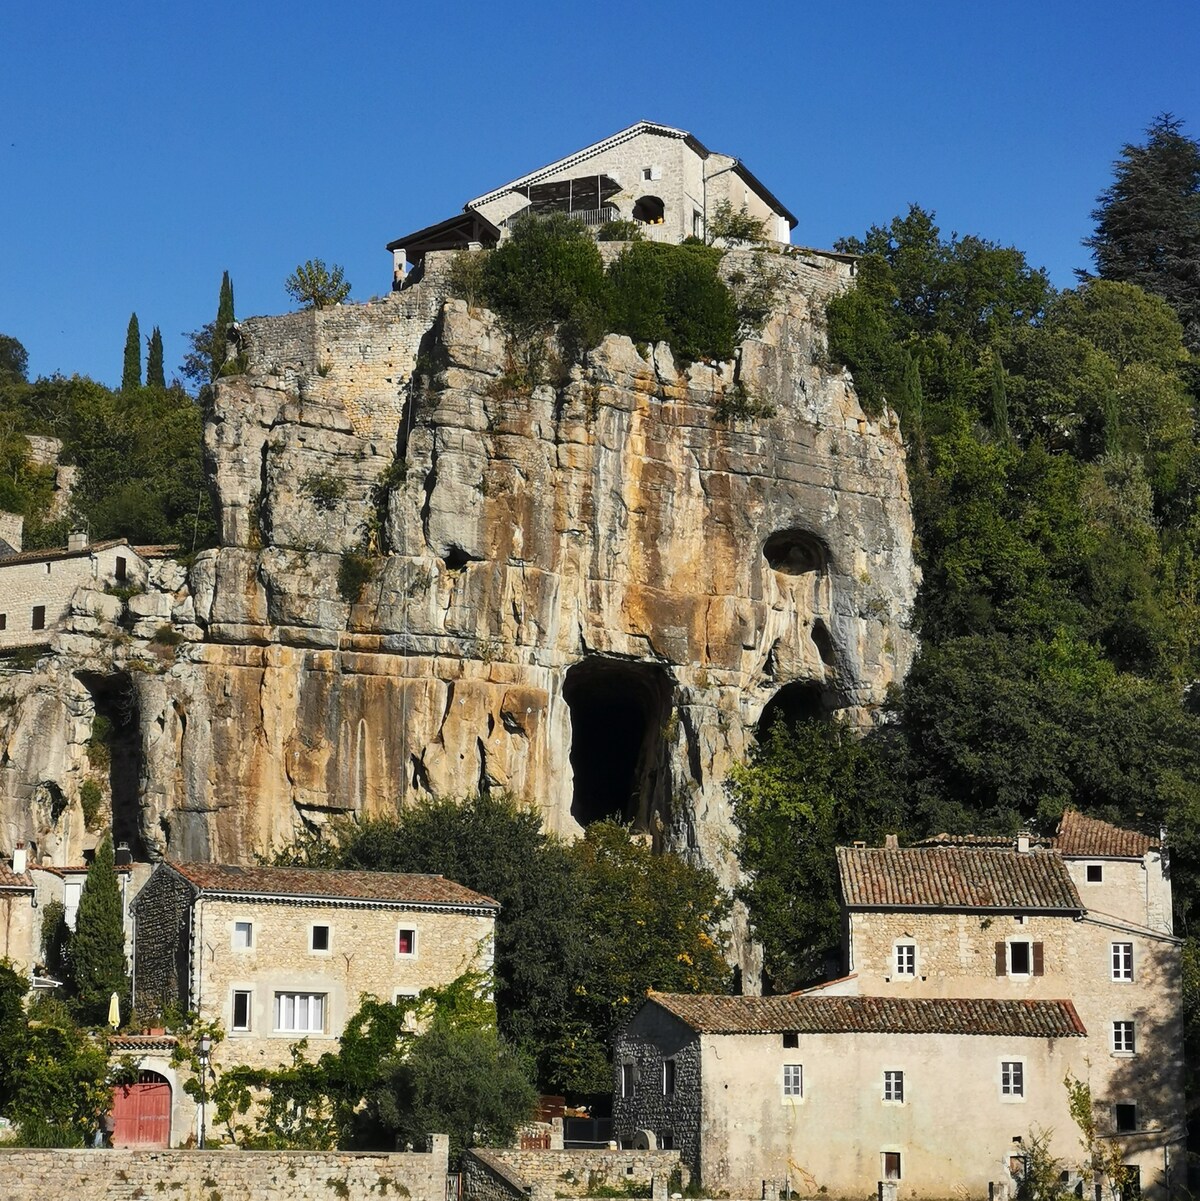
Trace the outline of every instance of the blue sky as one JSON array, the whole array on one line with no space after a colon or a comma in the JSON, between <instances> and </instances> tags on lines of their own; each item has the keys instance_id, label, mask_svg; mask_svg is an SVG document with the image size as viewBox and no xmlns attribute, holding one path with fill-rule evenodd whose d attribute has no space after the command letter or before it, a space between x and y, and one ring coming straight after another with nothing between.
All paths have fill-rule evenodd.
<instances>
[{"instance_id":1,"label":"blue sky","mask_svg":"<svg viewBox=\"0 0 1200 1201\"><path fill-rule=\"evenodd\" d=\"M239 317L287 310L283 278L309 256L344 264L356 300L384 293L391 283L387 240L455 212L473 195L643 118L688 128L710 147L740 156L800 218L794 241L822 247L919 203L936 211L942 228L1019 246L1062 287L1087 259L1079 243L1121 143L1137 139L1158 111L1171 110L1200 137L1200 6L1193 0L1156 0L1149 4L1028 2L719 4L714 2L431 4L353 0L340 5L248 0L190 5L43 1L0 9L0 329L27 345L32 374L77 373L116 383L129 313L163 329L168 375L184 353L184 333L213 318L222 269L232 272Z\"/></svg>"}]
</instances>

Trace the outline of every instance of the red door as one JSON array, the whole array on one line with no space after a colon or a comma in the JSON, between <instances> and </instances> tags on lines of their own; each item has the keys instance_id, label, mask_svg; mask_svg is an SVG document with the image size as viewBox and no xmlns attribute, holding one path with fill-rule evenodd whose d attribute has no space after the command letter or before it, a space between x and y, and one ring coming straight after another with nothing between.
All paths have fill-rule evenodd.
<instances>
[{"instance_id":1,"label":"red door","mask_svg":"<svg viewBox=\"0 0 1200 1201\"><path fill-rule=\"evenodd\" d=\"M115 1087L113 1099L113 1114L115 1121L113 1146L120 1147L168 1148L170 1138L171 1087L163 1077L154 1072L142 1071L137 1083Z\"/></svg>"}]
</instances>

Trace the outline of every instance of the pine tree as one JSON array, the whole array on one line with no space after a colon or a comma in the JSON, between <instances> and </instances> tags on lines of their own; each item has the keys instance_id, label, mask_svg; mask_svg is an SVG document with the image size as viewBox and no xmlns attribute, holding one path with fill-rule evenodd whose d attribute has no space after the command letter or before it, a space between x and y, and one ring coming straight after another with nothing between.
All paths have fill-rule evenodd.
<instances>
[{"instance_id":1,"label":"pine tree","mask_svg":"<svg viewBox=\"0 0 1200 1201\"><path fill-rule=\"evenodd\" d=\"M153 388L165 389L166 385L165 380L162 337L159 327L155 326L148 342L146 385Z\"/></svg>"},{"instance_id":2,"label":"pine tree","mask_svg":"<svg viewBox=\"0 0 1200 1201\"><path fill-rule=\"evenodd\" d=\"M125 344L121 390L126 391L141 387L141 346L139 325L137 315L133 312L129 322Z\"/></svg>"},{"instance_id":3,"label":"pine tree","mask_svg":"<svg viewBox=\"0 0 1200 1201\"><path fill-rule=\"evenodd\" d=\"M126 1003L129 995L120 891L114 864L114 852L111 836L106 836L97 849L80 897L74 934L70 943L70 981L76 1009L81 1021L102 1024L107 1018L111 995L115 992Z\"/></svg>"},{"instance_id":4,"label":"pine tree","mask_svg":"<svg viewBox=\"0 0 1200 1201\"><path fill-rule=\"evenodd\" d=\"M212 335L212 355L211 380L215 381L220 375L226 359L228 344L228 330L235 320L233 287L227 269L223 274L220 290L218 309Z\"/></svg>"},{"instance_id":5,"label":"pine tree","mask_svg":"<svg viewBox=\"0 0 1200 1201\"><path fill-rule=\"evenodd\" d=\"M1096 223L1095 234L1083 242L1093 253L1097 276L1102 279L1136 284L1171 305L1184 327L1186 344L1194 351L1200 350L1200 142L1181 133L1181 122L1169 114L1160 114L1148 129L1145 145L1126 144L1114 166L1114 182L1101 194L1091 215Z\"/></svg>"}]
</instances>

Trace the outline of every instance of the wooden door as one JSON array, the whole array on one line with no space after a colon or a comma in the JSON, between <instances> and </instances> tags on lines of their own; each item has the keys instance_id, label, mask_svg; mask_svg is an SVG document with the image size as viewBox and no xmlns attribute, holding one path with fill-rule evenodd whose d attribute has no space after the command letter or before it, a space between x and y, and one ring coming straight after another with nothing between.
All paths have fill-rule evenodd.
<instances>
[{"instance_id":1,"label":"wooden door","mask_svg":"<svg viewBox=\"0 0 1200 1201\"><path fill-rule=\"evenodd\" d=\"M142 1071L137 1083L116 1087L113 1096L113 1114L115 1121L113 1145L117 1147L167 1148L170 1143L171 1085L161 1076L154 1072Z\"/></svg>"}]
</instances>

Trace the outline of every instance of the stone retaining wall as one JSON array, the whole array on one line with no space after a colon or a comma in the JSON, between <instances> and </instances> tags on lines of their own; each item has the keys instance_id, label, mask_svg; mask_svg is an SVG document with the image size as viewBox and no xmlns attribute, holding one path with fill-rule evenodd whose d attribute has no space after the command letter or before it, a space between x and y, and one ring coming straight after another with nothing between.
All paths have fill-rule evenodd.
<instances>
[{"instance_id":1,"label":"stone retaining wall","mask_svg":"<svg viewBox=\"0 0 1200 1201\"><path fill-rule=\"evenodd\" d=\"M391 1198L413 1201L445 1201L448 1140L439 1134L430 1153L349 1153L329 1152L69 1150L0 1149L0 1195L8 1201L40 1201L56 1196L78 1201L326 1201Z\"/></svg>"},{"instance_id":2,"label":"stone retaining wall","mask_svg":"<svg viewBox=\"0 0 1200 1201\"><path fill-rule=\"evenodd\" d=\"M665 1199L670 1175L680 1163L679 1152L669 1151L471 1149L464 1154L462 1168L464 1201L515 1201L533 1197L537 1201L559 1197L585 1197L598 1186L644 1186L647 1195Z\"/></svg>"}]
</instances>

